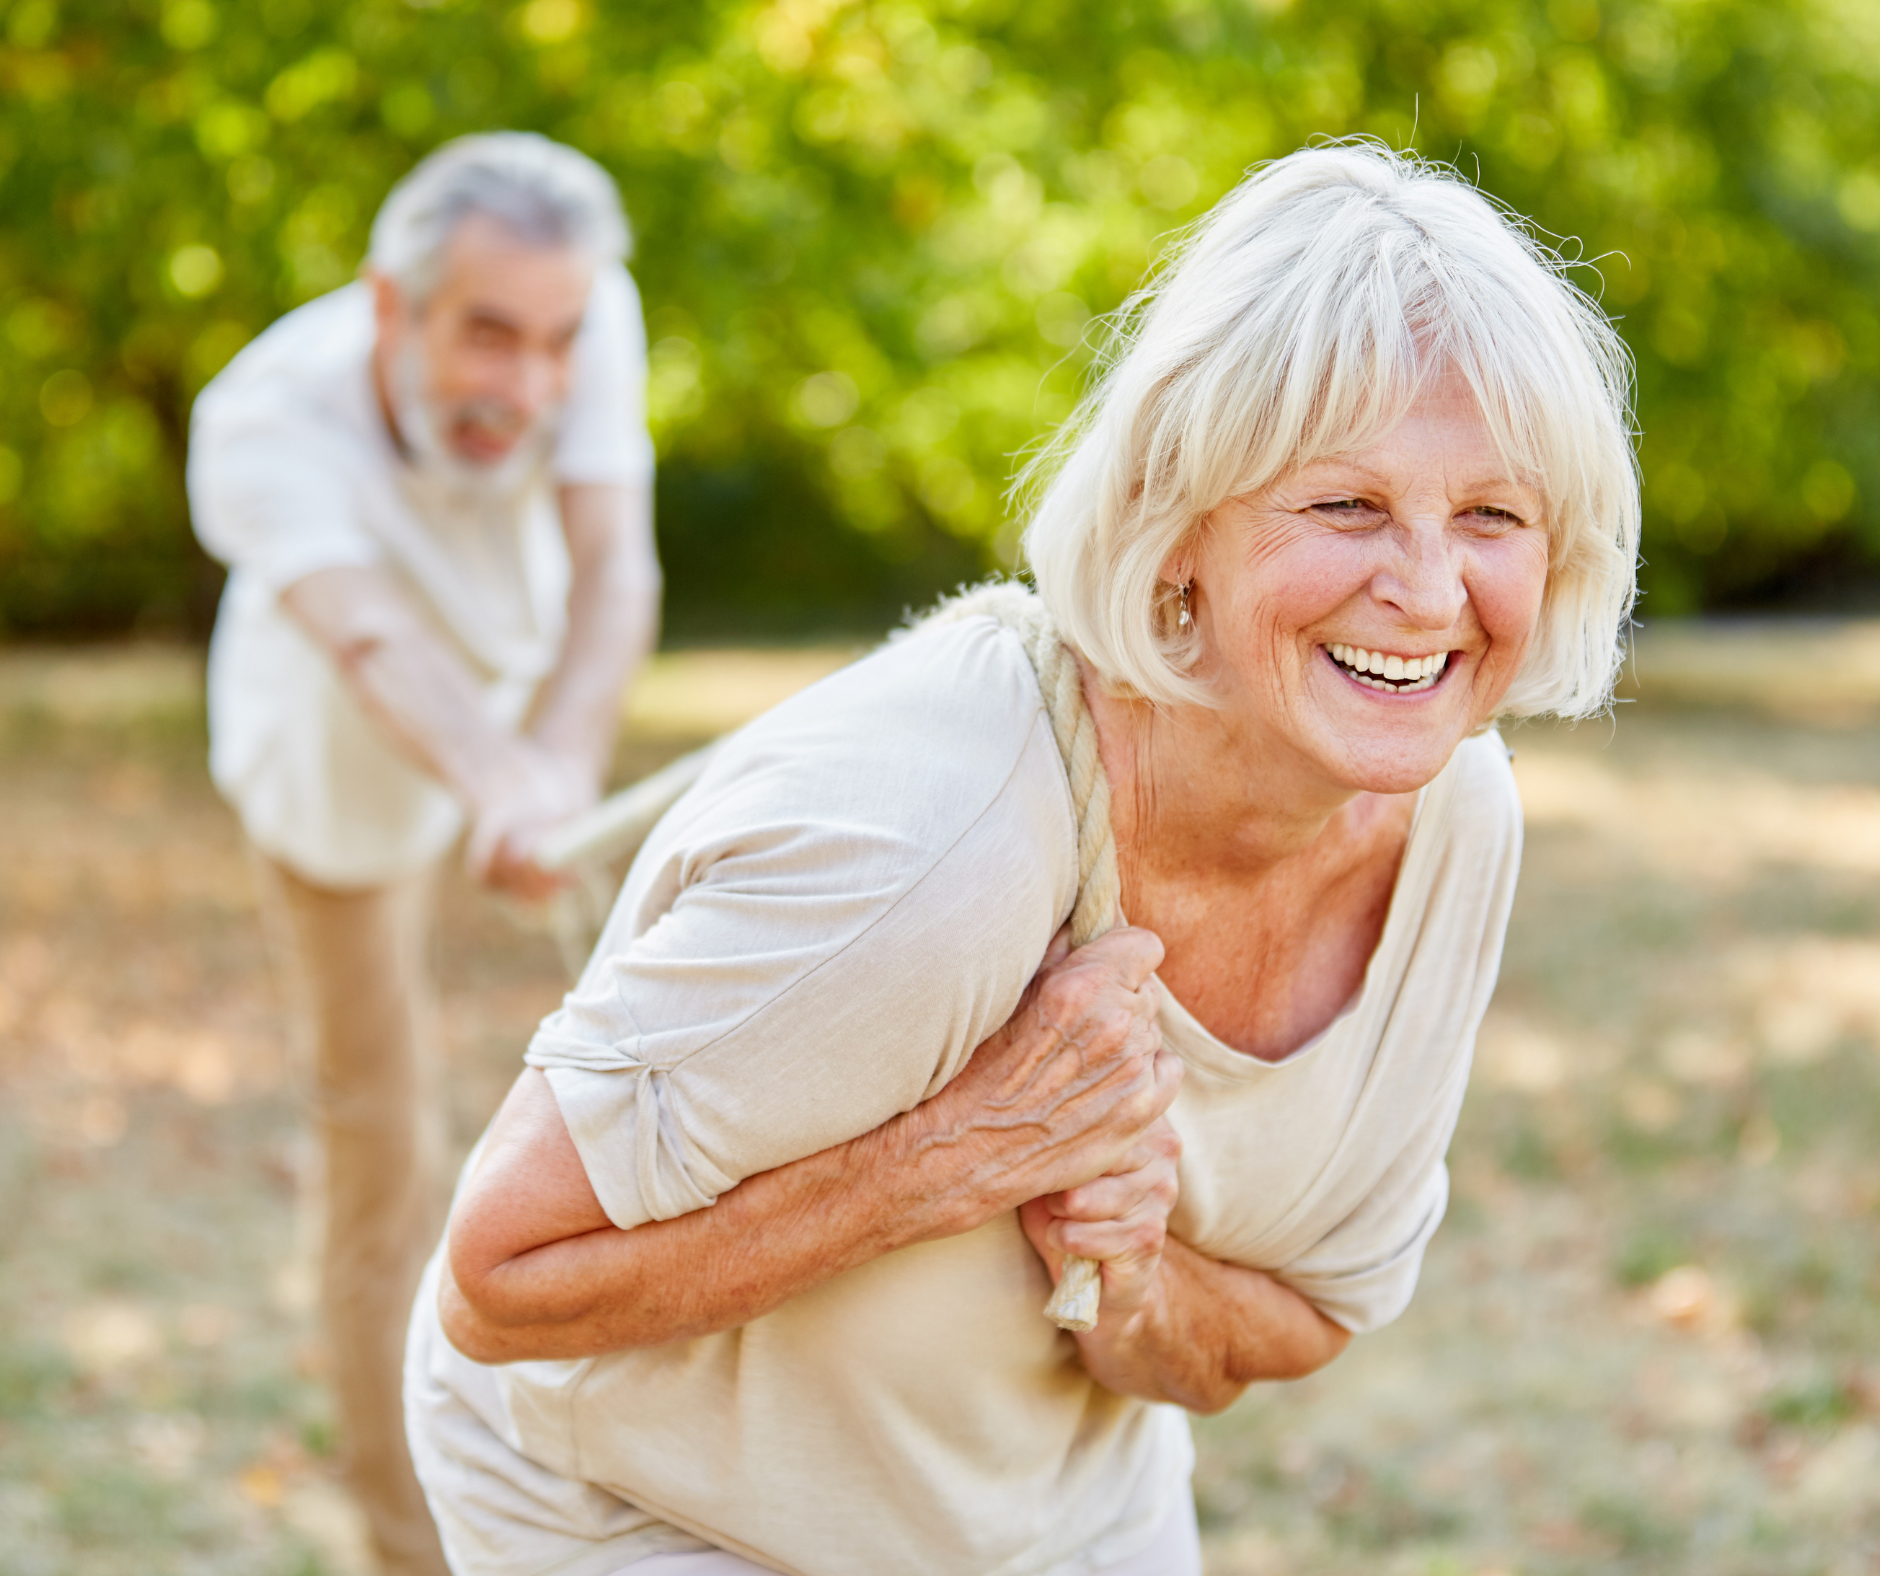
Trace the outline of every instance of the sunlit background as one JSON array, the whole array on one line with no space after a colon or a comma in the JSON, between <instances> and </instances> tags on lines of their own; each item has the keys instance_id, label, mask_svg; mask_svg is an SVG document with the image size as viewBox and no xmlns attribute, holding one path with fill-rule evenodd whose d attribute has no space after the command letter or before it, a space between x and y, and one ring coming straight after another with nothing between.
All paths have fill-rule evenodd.
<instances>
[{"instance_id":1,"label":"sunlit background","mask_svg":"<svg viewBox=\"0 0 1880 1576\"><path fill-rule=\"evenodd\" d=\"M1513 734L1530 831L1524 882L1454 1159L1455 1199L1412 1312L1306 1384L1264 1390L1202 1429L1198 1484L1211 1576L1865 1576L1880 1570L1880 621L1880 7L1871 0L1194 0L724 5L262 0L14 0L0 5L0 1576L357 1576L359 1533L331 1478L332 1427L314 1321L299 1084L233 821L206 784L199 648L219 582L188 536L180 482L188 408L201 383L277 314L350 278L382 194L444 137L499 125L539 128L602 159L626 194L648 316L670 645L634 695L616 775L628 779L813 680L940 588L1012 560L1014 459L1070 407L1115 310L1181 231L1250 164L1318 136L1364 132L1448 161L1537 223L1617 317L1637 360L1647 509L1645 631L1615 720ZM456 887L441 943L456 1141L474 1138L566 977L539 922Z\"/></svg>"},{"instance_id":2,"label":"sunlit background","mask_svg":"<svg viewBox=\"0 0 1880 1576\"><path fill-rule=\"evenodd\" d=\"M536 128L586 149L617 175L639 235L674 631L696 635L862 624L1012 555L1010 460L1067 410L1110 313L1180 231L1254 163L1322 135L1368 133L1456 164L1585 264L1576 276L1615 312L1639 362L1650 612L1846 598L1880 559L1880 6L1858 0L956 0L488 4L383 0L9 0L0 55L0 621L18 634L202 628L216 580L188 543L180 478L189 401L204 381L275 315L350 278L377 203L414 158L448 135L500 125Z\"/></svg>"}]
</instances>

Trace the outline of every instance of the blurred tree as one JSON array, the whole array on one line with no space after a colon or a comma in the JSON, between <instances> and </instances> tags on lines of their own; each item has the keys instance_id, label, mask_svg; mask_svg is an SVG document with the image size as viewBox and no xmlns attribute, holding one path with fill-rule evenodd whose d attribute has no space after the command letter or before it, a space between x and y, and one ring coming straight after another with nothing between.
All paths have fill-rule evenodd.
<instances>
[{"instance_id":1,"label":"blurred tree","mask_svg":"<svg viewBox=\"0 0 1880 1576\"><path fill-rule=\"evenodd\" d=\"M0 627L30 633L202 623L216 584L186 532L180 480L189 403L199 386L274 315L349 278L377 202L413 159L447 136L496 125L534 127L589 151L617 173L636 224L652 348L651 403L662 458L661 525L676 630L748 631L880 615L1012 554L1016 532L1001 502L1014 455L1070 408L1103 315L1137 284L1167 235L1202 211L1250 165L1321 135L1367 133L1453 161L1588 262L1582 277L1619 316L1639 361L1650 611L1668 613L1766 594L1814 563L1880 563L1880 7L1867 0L896 0L641 1L329 0L9 0L0 29Z\"/></svg>"}]
</instances>

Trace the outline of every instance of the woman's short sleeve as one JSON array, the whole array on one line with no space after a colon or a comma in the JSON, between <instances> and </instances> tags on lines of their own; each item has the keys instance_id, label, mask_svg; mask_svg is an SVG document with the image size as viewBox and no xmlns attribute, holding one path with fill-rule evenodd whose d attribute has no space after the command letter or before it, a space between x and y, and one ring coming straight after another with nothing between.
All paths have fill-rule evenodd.
<instances>
[{"instance_id":1,"label":"woman's short sleeve","mask_svg":"<svg viewBox=\"0 0 1880 1576\"><path fill-rule=\"evenodd\" d=\"M1353 1333L1370 1333L1402 1315L1414 1295L1426 1249L1444 1216L1450 1184L1444 1157L1460 1105L1468 1064L1463 1060L1452 1088L1444 1090L1382 1179L1354 1212L1311 1248L1276 1272L1276 1278L1311 1301L1325 1316Z\"/></svg>"}]
</instances>

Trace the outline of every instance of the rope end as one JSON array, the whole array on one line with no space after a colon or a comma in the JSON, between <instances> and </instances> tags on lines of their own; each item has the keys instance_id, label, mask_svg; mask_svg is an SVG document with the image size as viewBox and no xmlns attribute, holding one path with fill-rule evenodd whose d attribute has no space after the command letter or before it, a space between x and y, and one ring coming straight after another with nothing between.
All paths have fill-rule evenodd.
<instances>
[{"instance_id":1,"label":"rope end","mask_svg":"<svg viewBox=\"0 0 1880 1576\"><path fill-rule=\"evenodd\" d=\"M1087 1333L1096 1328L1101 1296L1100 1266L1094 1261L1070 1255L1064 1261L1060 1280L1044 1311L1060 1328L1075 1333Z\"/></svg>"}]
</instances>

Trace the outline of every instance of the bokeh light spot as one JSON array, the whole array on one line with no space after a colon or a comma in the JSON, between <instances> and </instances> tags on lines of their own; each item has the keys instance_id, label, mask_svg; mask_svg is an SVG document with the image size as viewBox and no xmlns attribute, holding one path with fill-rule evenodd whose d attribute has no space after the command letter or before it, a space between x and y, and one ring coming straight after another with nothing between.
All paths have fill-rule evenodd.
<instances>
[{"instance_id":1,"label":"bokeh light spot","mask_svg":"<svg viewBox=\"0 0 1880 1576\"><path fill-rule=\"evenodd\" d=\"M795 410L801 420L814 427L827 428L840 426L854 414L861 399L856 384L847 374L839 371L825 371L812 376L799 385L794 398Z\"/></svg>"},{"instance_id":2,"label":"bokeh light spot","mask_svg":"<svg viewBox=\"0 0 1880 1576\"><path fill-rule=\"evenodd\" d=\"M70 427L81 421L90 410L93 402L92 385L84 374L74 369L64 369L54 373L44 381L40 393L40 406L46 421L56 427Z\"/></svg>"},{"instance_id":3,"label":"bokeh light spot","mask_svg":"<svg viewBox=\"0 0 1880 1576\"><path fill-rule=\"evenodd\" d=\"M182 247L172 254L168 269L170 280L180 294L191 299L204 297L216 290L222 282L224 271L222 260L215 249L205 244L193 243Z\"/></svg>"}]
</instances>

